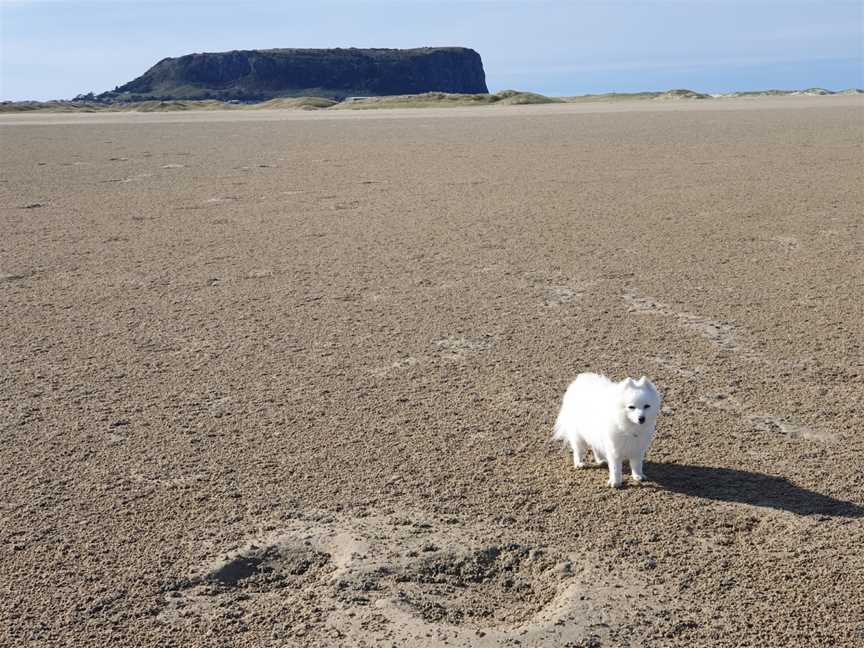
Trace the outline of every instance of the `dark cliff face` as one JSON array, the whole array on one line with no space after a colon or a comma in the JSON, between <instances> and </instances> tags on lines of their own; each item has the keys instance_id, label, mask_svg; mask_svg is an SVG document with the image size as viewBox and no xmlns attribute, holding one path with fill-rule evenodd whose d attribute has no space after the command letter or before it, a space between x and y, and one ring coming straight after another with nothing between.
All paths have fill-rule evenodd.
<instances>
[{"instance_id":1,"label":"dark cliff face","mask_svg":"<svg viewBox=\"0 0 864 648\"><path fill-rule=\"evenodd\" d=\"M470 48L451 48L385 49L290 49L256 50L195 54L162 60L136 79L99 97L106 99L138 98L143 99L198 99L202 98L252 100L263 100L275 97L312 95L339 98L349 96L410 94L433 91L460 93L487 93L485 76L480 55Z\"/></svg>"}]
</instances>

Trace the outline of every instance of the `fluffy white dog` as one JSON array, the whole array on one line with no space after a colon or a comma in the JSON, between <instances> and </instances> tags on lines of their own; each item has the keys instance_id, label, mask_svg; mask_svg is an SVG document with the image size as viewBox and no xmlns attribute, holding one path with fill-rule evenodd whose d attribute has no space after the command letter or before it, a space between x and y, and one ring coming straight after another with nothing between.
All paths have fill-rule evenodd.
<instances>
[{"instance_id":1,"label":"fluffy white dog","mask_svg":"<svg viewBox=\"0 0 864 648\"><path fill-rule=\"evenodd\" d=\"M583 372L571 383L565 393L562 406L554 427L553 439L566 441L573 450L574 465L578 469L584 467L587 449L592 450L596 464L608 463L609 485L616 488L622 486L622 467L624 459L629 463L633 481L644 481L643 460L655 431L656 418L660 411L661 397L653 383L644 376L637 380L629 378L616 383L601 375Z\"/></svg>"}]
</instances>

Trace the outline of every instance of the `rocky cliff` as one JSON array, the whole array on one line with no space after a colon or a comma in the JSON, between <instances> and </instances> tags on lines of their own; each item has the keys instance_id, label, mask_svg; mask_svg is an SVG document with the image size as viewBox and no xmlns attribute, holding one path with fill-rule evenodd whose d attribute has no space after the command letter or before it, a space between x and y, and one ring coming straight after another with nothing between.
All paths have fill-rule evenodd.
<instances>
[{"instance_id":1,"label":"rocky cliff","mask_svg":"<svg viewBox=\"0 0 864 648\"><path fill-rule=\"evenodd\" d=\"M444 48L391 49L271 49L192 54L160 61L136 79L100 96L101 100L204 99L259 101L276 97L317 96L341 99L347 96L371 96L413 94L434 91L457 93L487 93L481 57L473 49L448 47Z\"/></svg>"}]
</instances>

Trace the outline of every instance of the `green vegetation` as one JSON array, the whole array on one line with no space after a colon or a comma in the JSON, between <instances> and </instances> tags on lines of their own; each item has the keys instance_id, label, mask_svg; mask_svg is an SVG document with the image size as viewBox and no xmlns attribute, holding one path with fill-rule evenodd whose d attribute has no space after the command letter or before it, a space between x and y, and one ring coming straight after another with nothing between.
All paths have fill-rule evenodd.
<instances>
[{"instance_id":1,"label":"green vegetation","mask_svg":"<svg viewBox=\"0 0 864 648\"><path fill-rule=\"evenodd\" d=\"M649 92L627 93L610 93L567 97L563 99L569 103L580 103L643 100L696 99L707 99L711 96L688 89L672 89L674 90Z\"/></svg>"},{"instance_id":2,"label":"green vegetation","mask_svg":"<svg viewBox=\"0 0 864 648\"><path fill-rule=\"evenodd\" d=\"M534 93L511 90L507 90L492 94L463 94L434 92L412 95L404 95L373 97L350 97L332 108L334 109L351 110L359 110L392 108L460 107L482 105L514 105L560 103L561 99L548 97Z\"/></svg>"},{"instance_id":3,"label":"green vegetation","mask_svg":"<svg viewBox=\"0 0 864 648\"><path fill-rule=\"evenodd\" d=\"M534 104L563 103L564 99L556 97L551 97L535 93L512 90L505 90L491 95L498 98L496 101L499 105L527 105Z\"/></svg>"},{"instance_id":4,"label":"green vegetation","mask_svg":"<svg viewBox=\"0 0 864 648\"><path fill-rule=\"evenodd\" d=\"M770 90L754 91L744 91L725 94L722 96L737 97L747 97L770 96L783 96L791 94L793 92L784 90L768 89Z\"/></svg>"},{"instance_id":5,"label":"green vegetation","mask_svg":"<svg viewBox=\"0 0 864 648\"><path fill-rule=\"evenodd\" d=\"M315 110L328 108L336 104L334 100L316 97L302 97L298 98L280 98L258 103L227 102L216 100L173 100L161 101L157 100L130 102L59 101L39 102L0 102L0 113L46 112L55 113L78 112L164 112L232 110L284 109L307 110Z\"/></svg>"},{"instance_id":6,"label":"green vegetation","mask_svg":"<svg viewBox=\"0 0 864 648\"><path fill-rule=\"evenodd\" d=\"M285 109L316 110L329 108L335 106L338 102L332 99L317 97L287 97L285 98L276 98L260 103L244 105L243 107L249 109Z\"/></svg>"}]
</instances>

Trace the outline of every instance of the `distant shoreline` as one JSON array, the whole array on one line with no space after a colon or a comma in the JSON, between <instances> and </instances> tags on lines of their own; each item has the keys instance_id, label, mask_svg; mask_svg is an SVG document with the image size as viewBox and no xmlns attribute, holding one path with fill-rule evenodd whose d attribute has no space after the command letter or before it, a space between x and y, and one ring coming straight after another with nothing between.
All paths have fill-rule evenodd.
<instances>
[{"instance_id":1,"label":"distant shoreline","mask_svg":"<svg viewBox=\"0 0 864 648\"><path fill-rule=\"evenodd\" d=\"M26 113L37 112L60 113L127 112L169 112L227 110L252 110L273 109L310 111L333 110L361 110L395 108L420 108L567 103L615 102L626 101L705 101L752 97L813 96L838 96L863 95L864 91L856 88L839 91L833 91L820 88L811 88L803 90L769 90L708 94L686 89L629 93L608 93L555 97L524 91L508 90L486 94L460 94L432 92L422 94L364 97L348 97L341 101L318 97L287 97L258 102L171 99L128 102L105 102L87 99L39 101L0 101L0 113Z\"/></svg>"},{"instance_id":2,"label":"distant shoreline","mask_svg":"<svg viewBox=\"0 0 864 648\"><path fill-rule=\"evenodd\" d=\"M140 124L177 124L218 123L352 121L375 120L482 119L509 118L519 116L552 117L560 115L584 116L609 114L686 112L691 113L713 112L720 113L744 111L757 112L779 110L847 109L864 110L864 95L835 95L826 96L760 96L732 97L709 100L654 101L650 100L562 101L538 104L491 106L487 104L468 105L384 106L368 110L338 109L302 110L273 108L251 109L196 109L190 106L184 109L140 111L136 110L54 111L0 112L0 128L53 125Z\"/></svg>"}]
</instances>

